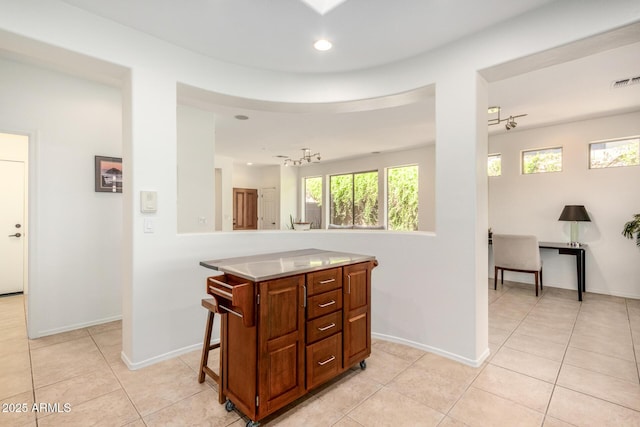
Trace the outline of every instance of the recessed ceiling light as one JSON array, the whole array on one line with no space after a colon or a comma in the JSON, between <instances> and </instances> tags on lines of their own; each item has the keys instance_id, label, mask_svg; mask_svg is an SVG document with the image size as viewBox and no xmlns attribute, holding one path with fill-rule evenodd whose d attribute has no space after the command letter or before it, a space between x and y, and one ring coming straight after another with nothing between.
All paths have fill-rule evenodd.
<instances>
[{"instance_id":1,"label":"recessed ceiling light","mask_svg":"<svg viewBox=\"0 0 640 427\"><path fill-rule=\"evenodd\" d=\"M234 117L238 120L248 120L249 118L248 116L244 115L235 115Z\"/></svg>"},{"instance_id":2,"label":"recessed ceiling light","mask_svg":"<svg viewBox=\"0 0 640 427\"><path fill-rule=\"evenodd\" d=\"M321 15L324 15L347 0L302 0L303 4L304 3Z\"/></svg>"},{"instance_id":3,"label":"recessed ceiling light","mask_svg":"<svg viewBox=\"0 0 640 427\"><path fill-rule=\"evenodd\" d=\"M321 39L316 41L313 45L316 50L321 51L326 51L331 49L332 48L332 44L329 40L323 39Z\"/></svg>"},{"instance_id":4,"label":"recessed ceiling light","mask_svg":"<svg viewBox=\"0 0 640 427\"><path fill-rule=\"evenodd\" d=\"M253 165L253 163L251 162L247 162L246 165L249 166Z\"/></svg>"}]
</instances>

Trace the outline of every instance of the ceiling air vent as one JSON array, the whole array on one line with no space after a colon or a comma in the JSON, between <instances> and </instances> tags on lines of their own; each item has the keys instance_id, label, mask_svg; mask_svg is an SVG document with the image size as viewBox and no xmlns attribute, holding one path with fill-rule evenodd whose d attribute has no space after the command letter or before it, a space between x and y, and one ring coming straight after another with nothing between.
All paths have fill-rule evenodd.
<instances>
[{"instance_id":1,"label":"ceiling air vent","mask_svg":"<svg viewBox=\"0 0 640 427\"><path fill-rule=\"evenodd\" d=\"M621 88L633 85L640 84L640 76L634 76L636 77L631 77L614 81L612 82L611 87L612 88Z\"/></svg>"}]
</instances>

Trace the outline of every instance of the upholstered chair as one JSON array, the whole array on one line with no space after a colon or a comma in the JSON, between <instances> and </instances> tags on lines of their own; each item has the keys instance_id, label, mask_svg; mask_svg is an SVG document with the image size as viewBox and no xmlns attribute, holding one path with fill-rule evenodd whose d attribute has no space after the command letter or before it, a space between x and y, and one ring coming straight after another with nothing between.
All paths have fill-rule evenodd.
<instances>
[{"instance_id":1,"label":"upholstered chair","mask_svg":"<svg viewBox=\"0 0 640 427\"><path fill-rule=\"evenodd\" d=\"M497 289L497 282L498 272L501 272L501 284L503 284L504 274L504 270L535 274L535 288L536 296L538 296L538 283L542 291L543 286L542 271L542 265L537 237L529 235L519 235L497 234L493 233L492 242L494 262L494 289Z\"/></svg>"}]
</instances>

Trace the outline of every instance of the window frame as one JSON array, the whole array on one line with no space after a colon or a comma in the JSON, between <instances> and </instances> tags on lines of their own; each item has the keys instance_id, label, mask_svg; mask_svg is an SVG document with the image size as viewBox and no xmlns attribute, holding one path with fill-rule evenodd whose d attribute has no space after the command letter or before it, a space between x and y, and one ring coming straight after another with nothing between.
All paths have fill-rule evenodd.
<instances>
[{"instance_id":1,"label":"window frame","mask_svg":"<svg viewBox=\"0 0 640 427\"><path fill-rule=\"evenodd\" d=\"M307 206L306 202L307 188L307 179L319 179L321 187L320 200L320 223L318 224L318 228L322 228L323 218L323 212L324 210L322 205L324 201L324 196L325 184L324 175L311 175L302 177L303 186L302 191L302 205L301 210L303 214L302 217L305 222L311 222L307 216Z\"/></svg>"},{"instance_id":2,"label":"window frame","mask_svg":"<svg viewBox=\"0 0 640 427\"><path fill-rule=\"evenodd\" d=\"M640 166L640 134L635 136L609 139L594 141L588 143L588 170L601 169L606 169L623 167L627 167ZM610 143L621 142L624 141L638 141L638 164L622 164L610 166L597 167L593 167L592 162L592 146L598 144L605 144Z\"/></svg>"},{"instance_id":3,"label":"window frame","mask_svg":"<svg viewBox=\"0 0 640 427\"><path fill-rule=\"evenodd\" d=\"M502 158L502 154L500 153L492 153L487 155L487 176L490 177L498 177L502 176L502 163L501 165ZM500 165L500 173L497 175L490 175L489 172L489 160L491 157L495 157L497 156L499 157Z\"/></svg>"},{"instance_id":4,"label":"window frame","mask_svg":"<svg viewBox=\"0 0 640 427\"><path fill-rule=\"evenodd\" d=\"M327 175L328 187L327 185L328 211L328 217L327 226L329 227L333 226L342 227L349 227L353 228L358 227L380 227L380 194L379 181L377 185L376 198L378 206L378 212L376 224L369 226L360 226L355 224L355 175L371 173L375 173L378 181L380 177L380 171L377 169L371 169L369 170L365 170L354 172L336 173ZM351 224L347 225L335 224L332 222L333 216L333 203L331 183L331 178L339 176L346 176L351 174Z\"/></svg>"},{"instance_id":5,"label":"window frame","mask_svg":"<svg viewBox=\"0 0 640 427\"><path fill-rule=\"evenodd\" d=\"M537 148L521 150L520 155L520 169L521 175L533 175L549 173L555 173L562 172L564 168L564 153L563 146L550 146L552 147ZM524 157L526 153L547 151L550 150L560 150L560 170L549 171L525 172L525 161Z\"/></svg>"},{"instance_id":6,"label":"window frame","mask_svg":"<svg viewBox=\"0 0 640 427\"><path fill-rule=\"evenodd\" d=\"M385 229L392 231L410 231L412 232L419 231L420 224L419 219L419 210L420 200L419 196L420 180L420 168L418 163L410 163L412 164L397 165L393 166L385 167L384 196L384 211ZM416 189L417 193L416 196L418 201L416 209L417 210L416 215L417 221L415 230L393 230L390 228L389 211L389 196L390 192L389 177L389 170L396 169L407 168L410 167L416 167L417 183Z\"/></svg>"}]
</instances>

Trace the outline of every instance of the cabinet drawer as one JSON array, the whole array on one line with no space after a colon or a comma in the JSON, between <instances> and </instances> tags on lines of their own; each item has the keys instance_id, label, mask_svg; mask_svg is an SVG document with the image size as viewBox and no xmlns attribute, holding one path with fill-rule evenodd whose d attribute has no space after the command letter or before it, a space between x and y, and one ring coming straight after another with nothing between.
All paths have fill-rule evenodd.
<instances>
[{"instance_id":1,"label":"cabinet drawer","mask_svg":"<svg viewBox=\"0 0 640 427\"><path fill-rule=\"evenodd\" d=\"M341 268L334 268L336 269L323 270L307 274L307 281L308 295L313 295L336 289L342 287L342 272Z\"/></svg>"},{"instance_id":2,"label":"cabinet drawer","mask_svg":"<svg viewBox=\"0 0 640 427\"><path fill-rule=\"evenodd\" d=\"M330 337L311 345L307 346L306 363L306 371L307 389L310 389L336 376L342 367L342 334L338 333Z\"/></svg>"},{"instance_id":3,"label":"cabinet drawer","mask_svg":"<svg viewBox=\"0 0 640 427\"><path fill-rule=\"evenodd\" d=\"M342 309L343 301L342 289L337 289L335 290L316 295L308 298L307 303L307 319L311 319Z\"/></svg>"},{"instance_id":4,"label":"cabinet drawer","mask_svg":"<svg viewBox=\"0 0 640 427\"><path fill-rule=\"evenodd\" d=\"M342 330L342 311L338 311L307 322L306 328L307 336L307 343L312 343L321 339L325 338Z\"/></svg>"}]
</instances>

